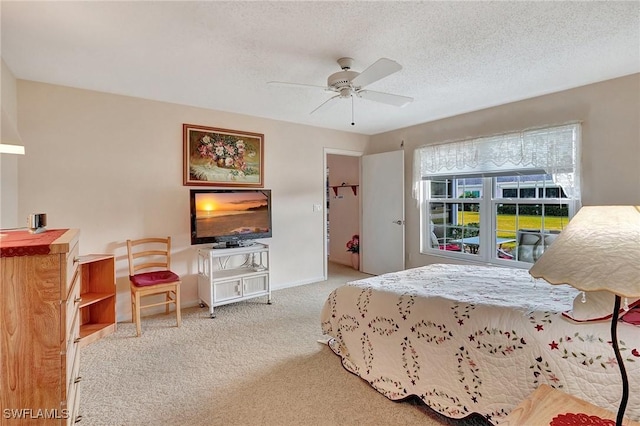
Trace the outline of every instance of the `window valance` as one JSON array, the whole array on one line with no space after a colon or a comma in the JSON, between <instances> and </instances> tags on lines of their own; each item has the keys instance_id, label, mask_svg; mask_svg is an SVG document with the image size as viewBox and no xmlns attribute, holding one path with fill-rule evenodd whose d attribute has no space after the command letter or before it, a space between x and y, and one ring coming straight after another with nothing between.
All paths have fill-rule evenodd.
<instances>
[{"instance_id":1,"label":"window valance","mask_svg":"<svg viewBox=\"0 0 640 426\"><path fill-rule=\"evenodd\" d=\"M418 181L445 177L488 176L513 173L517 174L538 173L542 171L561 180L570 180L575 186L577 182L578 156L578 147L580 136L580 123L573 123L550 127L525 130L517 132L421 146L414 151L414 188L417 188Z\"/></svg>"}]
</instances>

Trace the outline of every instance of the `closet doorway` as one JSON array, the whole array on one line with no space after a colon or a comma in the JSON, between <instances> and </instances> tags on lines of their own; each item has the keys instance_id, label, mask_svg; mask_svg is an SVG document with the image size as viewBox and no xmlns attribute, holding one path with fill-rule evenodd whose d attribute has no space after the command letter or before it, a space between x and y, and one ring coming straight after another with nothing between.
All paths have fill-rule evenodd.
<instances>
[{"instance_id":1,"label":"closet doorway","mask_svg":"<svg viewBox=\"0 0 640 426\"><path fill-rule=\"evenodd\" d=\"M329 262L352 267L352 253L347 250L346 244L355 235L360 235L361 227L360 178L360 167L362 152L350 151L325 148L324 152L325 170L324 180L325 184L325 214L324 239L325 243L324 258L324 265L325 277L329 278Z\"/></svg>"}]
</instances>

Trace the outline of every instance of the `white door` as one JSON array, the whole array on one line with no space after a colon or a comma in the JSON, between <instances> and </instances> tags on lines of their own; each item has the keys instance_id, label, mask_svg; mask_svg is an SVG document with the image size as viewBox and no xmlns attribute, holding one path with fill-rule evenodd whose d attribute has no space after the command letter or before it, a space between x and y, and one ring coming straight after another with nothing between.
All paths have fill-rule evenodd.
<instances>
[{"instance_id":1,"label":"white door","mask_svg":"<svg viewBox=\"0 0 640 426\"><path fill-rule=\"evenodd\" d=\"M404 216L404 150L389 152L362 156L362 178L360 185L362 192L362 228L360 245L361 272L377 275L405 269Z\"/></svg>"}]
</instances>

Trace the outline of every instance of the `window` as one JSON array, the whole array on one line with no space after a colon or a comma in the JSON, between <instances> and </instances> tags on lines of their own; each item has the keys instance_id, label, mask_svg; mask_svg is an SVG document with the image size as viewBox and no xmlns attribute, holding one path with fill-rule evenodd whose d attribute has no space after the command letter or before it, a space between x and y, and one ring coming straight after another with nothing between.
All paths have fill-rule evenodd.
<instances>
[{"instance_id":1,"label":"window","mask_svg":"<svg viewBox=\"0 0 640 426\"><path fill-rule=\"evenodd\" d=\"M577 154L580 128L578 124L569 125L438 145L429 145L416 149L414 175L421 207L421 243L422 253L521 267L530 267L566 226L579 205ZM545 157L540 161L542 151Z\"/></svg>"},{"instance_id":2,"label":"window","mask_svg":"<svg viewBox=\"0 0 640 426\"><path fill-rule=\"evenodd\" d=\"M518 189L506 188L504 188L503 191L503 197L508 198L514 198L518 197Z\"/></svg>"}]
</instances>

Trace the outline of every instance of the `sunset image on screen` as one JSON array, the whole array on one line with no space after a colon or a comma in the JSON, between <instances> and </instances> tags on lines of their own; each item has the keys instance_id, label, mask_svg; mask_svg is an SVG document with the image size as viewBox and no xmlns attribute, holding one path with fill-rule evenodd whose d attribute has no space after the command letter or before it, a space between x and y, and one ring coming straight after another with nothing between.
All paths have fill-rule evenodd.
<instances>
[{"instance_id":1,"label":"sunset image on screen","mask_svg":"<svg viewBox=\"0 0 640 426\"><path fill-rule=\"evenodd\" d=\"M196 218L247 213L253 210L263 208L267 209L267 198L261 193L257 192L237 193L209 193L197 194L196 199Z\"/></svg>"},{"instance_id":2,"label":"sunset image on screen","mask_svg":"<svg viewBox=\"0 0 640 426\"><path fill-rule=\"evenodd\" d=\"M249 191L245 192L196 193L195 203L196 209L197 233L199 237L218 235L264 232L269 230L269 221L268 200L266 195L259 191Z\"/></svg>"}]
</instances>

